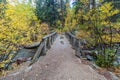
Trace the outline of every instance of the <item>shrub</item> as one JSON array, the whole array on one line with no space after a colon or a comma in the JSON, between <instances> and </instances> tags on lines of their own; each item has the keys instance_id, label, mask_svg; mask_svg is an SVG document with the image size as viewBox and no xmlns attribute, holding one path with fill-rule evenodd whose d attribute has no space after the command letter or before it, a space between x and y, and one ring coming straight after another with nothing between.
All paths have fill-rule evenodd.
<instances>
[{"instance_id":1,"label":"shrub","mask_svg":"<svg viewBox=\"0 0 120 80\"><path fill-rule=\"evenodd\" d=\"M116 59L116 53L115 55L116 50L112 49L106 49L104 53L105 54L98 54L97 57L96 64L101 67L109 68L113 66L113 63Z\"/></svg>"}]
</instances>

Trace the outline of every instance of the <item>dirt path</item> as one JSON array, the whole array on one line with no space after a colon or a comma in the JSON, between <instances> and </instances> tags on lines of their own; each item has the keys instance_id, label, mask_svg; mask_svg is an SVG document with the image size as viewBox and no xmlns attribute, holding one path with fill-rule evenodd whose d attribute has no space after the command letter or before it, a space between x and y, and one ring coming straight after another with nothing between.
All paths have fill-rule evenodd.
<instances>
[{"instance_id":1,"label":"dirt path","mask_svg":"<svg viewBox=\"0 0 120 80\"><path fill-rule=\"evenodd\" d=\"M107 80L101 75L100 75L96 72L88 65L82 64L80 59L75 56L75 52L71 47L71 46L68 41L65 37L66 36L62 36L65 38L61 38L59 35L56 40L50 50L48 51L46 56L44 56L40 57L39 61L35 63L32 67L32 69L28 72L23 72L19 74L17 74L13 76L8 76L4 79L2 80Z\"/></svg>"}]
</instances>

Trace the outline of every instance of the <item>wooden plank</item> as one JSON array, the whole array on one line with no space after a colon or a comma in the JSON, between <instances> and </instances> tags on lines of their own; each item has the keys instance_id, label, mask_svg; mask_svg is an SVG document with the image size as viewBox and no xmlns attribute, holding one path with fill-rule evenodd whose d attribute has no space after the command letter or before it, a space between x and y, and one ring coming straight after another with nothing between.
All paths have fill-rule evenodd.
<instances>
[{"instance_id":1,"label":"wooden plank","mask_svg":"<svg viewBox=\"0 0 120 80\"><path fill-rule=\"evenodd\" d=\"M40 55L42 51L42 49L44 46L44 42L41 42L41 43L39 47L32 60L30 64L31 65L36 61L36 57L37 59L39 54Z\"/></svg>"},{"instance_id":2,"label":"wooden plank","mask_svg":"<svg viewBox=\"0 0 120 80\"><path fill-rule=\"evenodd\" d=\"M75 50L76 52L76 56L80 57L83 56L84 58L84 55L81 48L79 47L81 46L80 39L76 38L72 33L67 33L67 35L69 38L70 42Z\"/></svg>"},{"instance_id":3,"label":"wooden plank","mask_svg":"<svg viewBox=\"0 0 120 80\"><path fill-rule=\"evenodd\" d=\"M42 55L46 55L47 49L47 37L44 41L44 46L42 51Z\"/></svg>"},{"instance_id":4,"label":"wooden plank","mask_svg":"<svg viewBox=\"0 0 120 80\"><path fill-rule=\"evenodd\" d=\"M49 42L49 46L47 47L51 48L51 38L50 36L48 40L49 40L48 44Z\"/></svg>"},{"instance_id":5,"label":"wooden plank","mask_svg":"<svg viewBox=\"0 0 120 80\"><path fill-rule=\"evenodd\" d=\"M80 44L81 46L80 41L78 38L77 41L78 45L76 47L76 56L81 57L82 56L82 52L80 48Z\"/></svg>"},{"instance_id":6,"label":"wooden plank","mask_svg":"<svg viewBox=\"0 0 120 80\"><path fill-rule=\"evenodd\" d=\"M45 39L57 33L55 32L54 32L50 34L45 36L45 37L42 38Z\"/></svg>"},{"instance_id":7,"label":"wooden plank","mask_svg":"<svg viewBox=\"0 0 120 80\"><path fill-rule=\"evenodd\" d=\"M40 43L39 47L34 56L30 64L31 65L39 58L41 54L43 55L45 55L47 50L47 46L48 47L50 48L51 46L51 41L52 43L51 39L52 40L51 38L54 38L50 36L55 36L56 34L56 32L54 32L42 38L42 42ZM44 54L42 54L42 53L43 53Z\"/></svg>"}]
</instances>

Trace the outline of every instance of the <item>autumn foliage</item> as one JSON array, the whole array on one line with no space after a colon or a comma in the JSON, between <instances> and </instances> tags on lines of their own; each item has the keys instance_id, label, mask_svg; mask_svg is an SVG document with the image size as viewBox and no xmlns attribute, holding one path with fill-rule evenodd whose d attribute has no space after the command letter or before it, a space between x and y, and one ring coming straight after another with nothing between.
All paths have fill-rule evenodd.
<instances>
[{"instance_id":1,"label":"autumn foliage","mask_svg":"<svg viewBox=\"0 0 120 80\"><path fill-rule=\"evenodd\" d=\"M87 49L92 48L90 47L94 48L94 50L98 52L96 53L100 55L96 55L97 59L96 63L100 66L103 67L108 67L106 68L113 66L113 62L115 61L116 57L116 50L117 50L113 44L120 43L120 35L119 30L120 32L120 27L119 20L117 20L113 19L115 15L119 14L119 10L115 8L111 2L102 2L102 0L100 0L99 4L96 5L91 8L89 8L89 0L81 0L72 8L67 7L67 15L65 19L65 24L64 31L68 31L71 32L76 35L77 38L81 39L85 39L87 43L88 44L84 47L87 47Z\"/></svg>"},{"instance_id":2,"label":"autumn foliage","mask_svg":"<svg viewBox=\"0 0 120 80\"><path fill-rule=\"evenodd\" d=\"M21 3L17 3L14 5L8 4L10 3L4 4L1 3L0 5L0 9L6 8L4 10L4 14L3 13L3 12L0 13L0 17L1 15L3 16L1 17L0 18L0 58L1 56L0 61L0 68L4 68L5 64L6 63L7 63L12 59L13 55L15 54L18 49L20 49L21 46L29 44L36 41L40 41L41 37L42 37L41 32L40 24L40 20L38 20L36 16L34 10L35 12L35 8L33 7L28 3L29 4ZM10 53L15 53L13 54ZM2 9L1 12L2 11L3 11ZM8 57L5 57L6 56Z\"/></svg>"}]
</instances>

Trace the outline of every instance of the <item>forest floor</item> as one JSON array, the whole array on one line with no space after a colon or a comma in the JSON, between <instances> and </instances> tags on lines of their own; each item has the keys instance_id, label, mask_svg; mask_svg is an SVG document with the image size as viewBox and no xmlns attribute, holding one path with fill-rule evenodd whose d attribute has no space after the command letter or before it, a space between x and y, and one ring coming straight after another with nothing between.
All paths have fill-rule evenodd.
<instances>
[{"instance_id":1,"label":"forest floor","mask_svg":"<svg viewBox=\"0 0 120 80\"><path fill-rule=\"evenodd\" d=\"M32 65L33 66L28 68L30 69L24 69L26 70L19 73L17 72L18 73L14 73L16 72L9 74L3 78L0 79L3 80L107 80L104 76L97 73L97 71L96 71L89 66L89 65L82 63L82 61L81 59L76 57L75 54L75 50L72 49L72 47L67 39L64 35L59 35L56 39L50 50L49 49L46 55L47 56L41 56L39 60L34 64ZM14 75L11 75L12 74Z\"/></svg>"}]
</instances>

